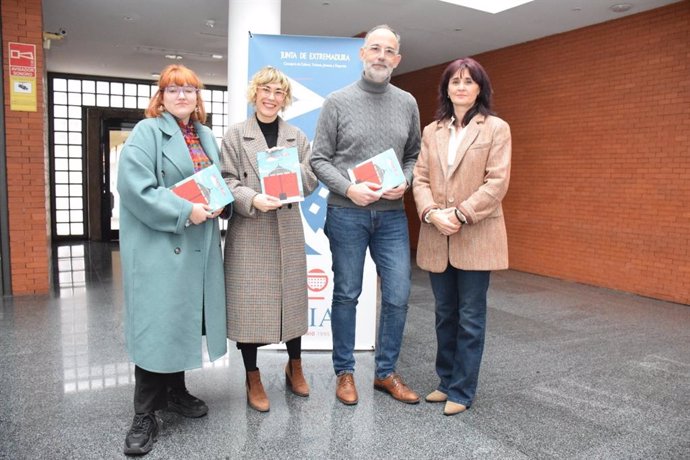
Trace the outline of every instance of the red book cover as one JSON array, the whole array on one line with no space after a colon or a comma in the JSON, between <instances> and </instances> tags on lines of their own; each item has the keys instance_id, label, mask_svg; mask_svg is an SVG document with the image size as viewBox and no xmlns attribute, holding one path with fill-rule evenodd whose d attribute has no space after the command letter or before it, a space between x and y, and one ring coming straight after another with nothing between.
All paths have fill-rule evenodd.
<instances>
[{"instance_id":1,"label":"red book cover","mask_svg":"<svg viewBox=\"0 0 690 460\"><path fill-rule=\"evenodd\" d=\"M352 168L352 174L354 177L354 183L371 182L381 186L382 183L381 178L373 161L369 161Z\"/></svg>"},{"instance_id":2,"label":"red book cover","mask_svg":"<svg viewBox=\"0 0 690 460\"><path fill-rule=\"evenodd\" d=\"M175 186L171 189L174 193L183 198L191 202L196 203L207 204L207 200L203 193L198 184L194 179L190 179Z\"/></svg>"},{"instance_id":3,"label":"red book cover","mask_svg":"<svg viewBox=\"0 0 690 460\"><path fill-rule=\"evenodd\" d=\"M283 174L270 175L263 178L263 183L266 194L272 196L279 198L281 200L286 200L292 196L298 196L300 192L297 175L296 173L281 173Z\"/></svg>"},{"instance_id":4,"label":"red book cover","mask_svg":"<svg viewBox=\"0 0 690 460\"><path fill-rule=\"evenodd\" d=\"M193 203L208 204L214 211L221 208L234 201L234 197L229 189L216 165L213 164L180 181L169 189L177 195Z\"/></svg>"}]
</instances>

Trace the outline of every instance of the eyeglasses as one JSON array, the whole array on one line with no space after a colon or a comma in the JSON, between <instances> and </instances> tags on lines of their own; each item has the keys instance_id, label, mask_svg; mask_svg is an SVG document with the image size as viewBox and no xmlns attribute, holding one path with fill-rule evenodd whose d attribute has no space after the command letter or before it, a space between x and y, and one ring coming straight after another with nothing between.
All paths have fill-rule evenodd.
<instances>
[{"instance_id":1,"label":"eyeglasses","mask_svg":"<svg viewBox=\"0 0 690 460\"><path fill-rule=\"evenodd\" d=\"M185 94L186 96L190 96L197 93L199 89L193 86L170 86L163 88L164 92L171 95L177 95L181 92Z\"/></svg>"},{"instance_id":2,"label":"eyeglasses","mask_svg":"<svg viewBox=\"0 0 690 460\"><path fill-rule=\"evenodd\" d=\"M383 51L385 58L391 58L395 57L398 53L398 51L392 48L388 47L384 48L377 44L372 44L363 48L368 52L378 55Z\"/></svg>"},{"instance_id":3,"label":"eyeglasses","mask_svg":"<svg viewBox=\"0 0 690 460\"><path fill-rule=\"evenodd\" d=\"M281 100L285 98L287 94L287 92L281 89L277 89L273 90L269 87L267 86L260 86L258 89L262 96L267 97L273 95L276 100Z\"/></svg>"}]
</instances>

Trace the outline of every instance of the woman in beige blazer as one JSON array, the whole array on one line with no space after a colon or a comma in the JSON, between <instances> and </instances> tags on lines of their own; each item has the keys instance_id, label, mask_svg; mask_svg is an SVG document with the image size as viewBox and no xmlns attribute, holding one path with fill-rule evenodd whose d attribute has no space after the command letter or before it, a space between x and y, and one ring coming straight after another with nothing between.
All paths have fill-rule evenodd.
<instances>
[{"instance_id":1,"label":"woman in beige blazer","mask_svg":"<svg viewBox=\"0 0 690 460\"><path fill-rule=\"evenodd\" d=\"M511 155L511 134L507 123L493 115L491 106L492 90L489 78L482 66L472 58L462 58L450 63L442 74L436 120L424 128L421 151L414 172L413 194L422 224L417 251L417 263L423 269L429 271L435 303L437 345L436 370L440 380L438 387L425 398L429 402L445 402L444 415L455 415L470 407L475 396L484 344L486 320L486 300L491 270L508 269L507 239L501 202L508 189Z\"/></svg>"},{"instance_id":2,"label":"woman in beige blazer","mask_svg":"<svg viewBox=\"0 0 690 460\"><path fill-rule=\"evenodd\" d=\"M289 359L285 369L287 386L298 396L309 396L309 387L303 375L300 356L301 348L301 336L307 332L307 275L304 233L298 203L283 204L276 198L262 193L257 162L257 153L276 147L297 147L304 195L311 193L318 184L309 164L310 150L308 140L303 132L282 120L277 114L291 103L291 88L287 76L274 67L265 67L254 75L248 89L248 99L255 109L255 114L245 121L229 127L222 144L222 172L235 197L234 214L228 225L224 252L228 337L236 342L241 351L245 367L248 404L257 411L266 412L271 406L264 390L257 365L257 349L264 344L286 342Z\"/></svg>"}]
</instances>

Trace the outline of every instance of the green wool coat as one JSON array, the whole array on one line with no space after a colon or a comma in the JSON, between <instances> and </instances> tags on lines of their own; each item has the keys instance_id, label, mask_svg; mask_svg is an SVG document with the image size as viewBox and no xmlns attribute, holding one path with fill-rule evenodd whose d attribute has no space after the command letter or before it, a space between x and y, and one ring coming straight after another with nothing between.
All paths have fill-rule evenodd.
<instances>
[{"instance_id":1,"label":"green wool coat","mask_svg":"<svg viewBox=\"0 0 690 460\"><path fill-rule=\"evenodd\" d=\"M218 221L210 219L200 225L185 226L193 204L172 193L168 187L195 173L187 145L174 117L166 112L159 117L142 120L135 126L122 151L119 162L117 189L120 195L120 244L125 300L125 336L130 359L141 368L155 372L167 373L202 367L202 327L205 331L209 356L212 361L225 354L227 349L225 300L223 266ZM214 163L219 163L219 150L211 130L199 123L194 124L205 152Z\"/></svg>"}]
</instances>

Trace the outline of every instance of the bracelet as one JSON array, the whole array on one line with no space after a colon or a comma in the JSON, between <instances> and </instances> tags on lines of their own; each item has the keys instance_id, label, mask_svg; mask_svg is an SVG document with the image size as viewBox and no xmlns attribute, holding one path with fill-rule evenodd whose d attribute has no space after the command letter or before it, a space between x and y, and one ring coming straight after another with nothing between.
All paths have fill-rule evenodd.
<instances>
[{"instance_id":1,"label":"bracelet","mask_svg":"<svg viewBox=\"0 0 690 460\"><path fill-rule=\"evenodd\" d=\"M457 219L461 224L461 225L465 225L467 224L467 220L465 216L456 208L455 207L454 212L455 216Z\"/></svg>"}]
</instances>

